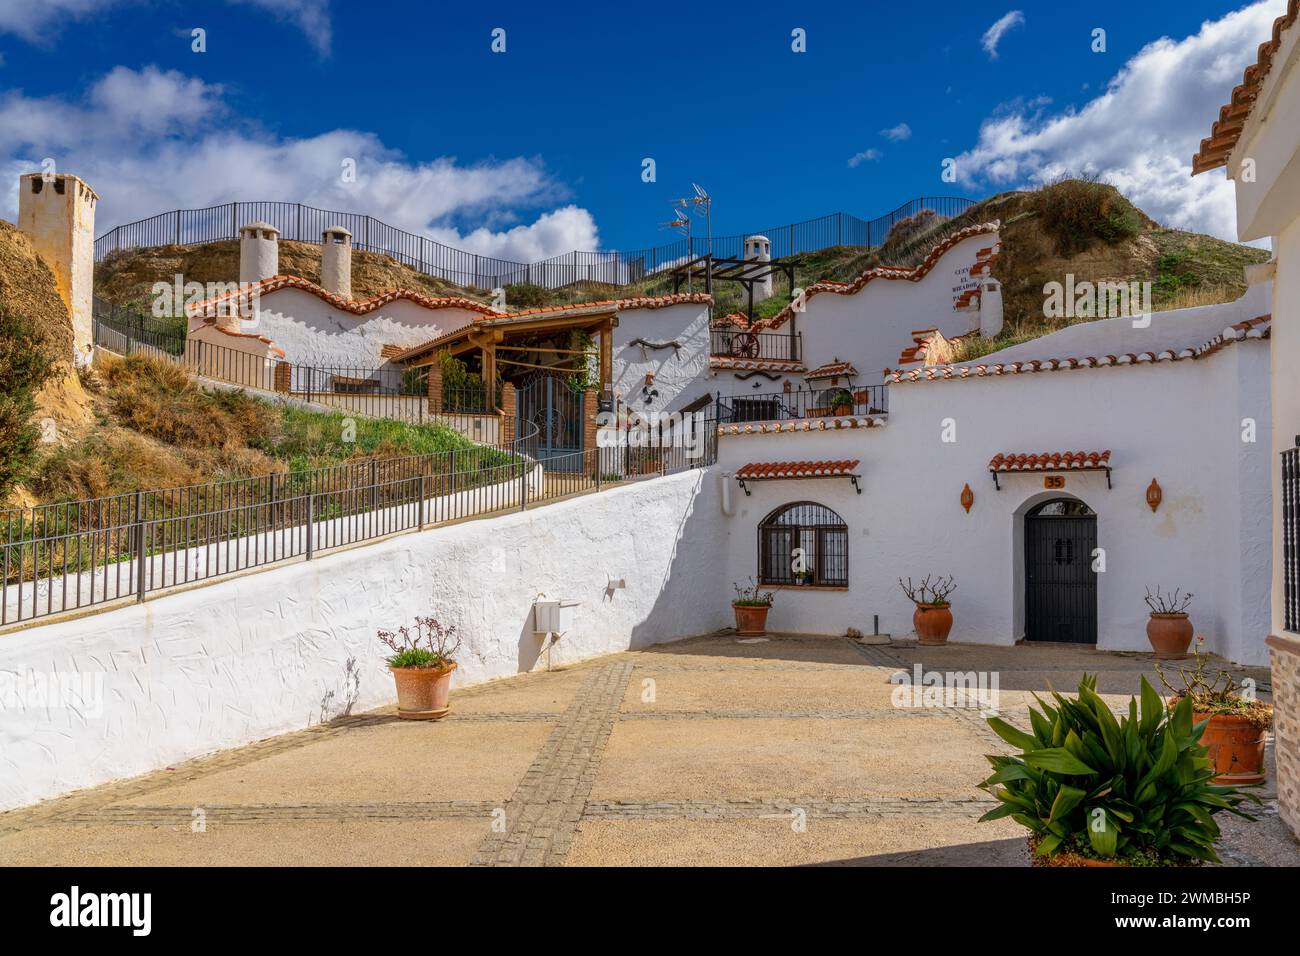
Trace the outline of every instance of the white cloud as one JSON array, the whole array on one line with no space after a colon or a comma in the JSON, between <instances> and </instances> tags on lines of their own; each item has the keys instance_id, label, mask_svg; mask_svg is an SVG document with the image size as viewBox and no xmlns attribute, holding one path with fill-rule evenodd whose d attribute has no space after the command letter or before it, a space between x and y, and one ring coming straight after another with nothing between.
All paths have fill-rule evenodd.
<instances>
[{"instance_id":1,"label":"white cloud","mask_svg":"<svg viewBox=\"0 0 1300 956\"><path fill-rule=\"evenodd\" d=\"M997 59L998 53L997 49L1004 35L1012 28L1026 24L1023 12L1018 10L1014 10L1009 12L996 21L983 35L981 42L982 47L991 59Z\"/></svg>"},{"instance_id":2,"label":"white cloud","mask_svg":"<svg viewBox=\"0 0 1300 956\"><path fill-rule=\"evenodd\" d=\"M847 160L847 165L852 168L859 166L864 162L878 160L884 155L880 150L873 148L869 148L854 155Z\"/></svg>"},{"instance_id":3,"label":"white cloud","mask_svg":"<svg viewBox=\"0 0 1300 956\"><path fill-rule=\"evenodd\" d=\"M16 213L16 176L39 169L44 158L53 158L58 170L80 174L102 197L97 210L97 231L176 208L197 208L238 199L298 201L331 209L367 213L384 222L486 255L532 260L578 249L598 249L598 230L588 211L563 203L567 194L536 158L518 157L465 164L450 156L414 162L366 131L338 129L303 138L280 138L232 114L222 98L222 87L152 66L138 72L120 66L93 84L81 100L28 98L18 90L0 97L0 173L4 176L2 213L11 220ZM356 182L343 182L344 161L355 161ZM532 223L521 221L520 210L543 210ZM458 230L470 222L477 226L463 235Z\"/></svg>"},{"instance_id":4,"label":"white cloud","mask_svg":"<svg viewBox=\"0 0 1300 956\"><path fill-rule=\"evenodd\" d=\"M104 13L111 7L123 6L141 0L0 0L0 34L11 33L30 43L50 44L65 25ZM271 14L278 20L292 24L302 31L321 55L329 54L332 37L332 25L328 0L227 0L229 4L255 7Z\"/></svg>"},{"instance_id":5,"label":"white cloud","mask_svg":"<svg viewBox=\"0 0 1300 956\"><path fill-rule=\"evenodd\" d=\"M977 144L956 158L958 179L967 185L986 184L1004 188L1039 183L1064 175L1092 175L1114 184L1152 217L1169 226L1206 232L1235 240L1234 190L1220 172L1191 177L1191 158L1247 65L1255 61L1258 44L1268 37L1273 20L1286 10L1286 0L1264 0L1202 25L1198 33L1181 40L1159 38L1136 53L1108 83L1105 91L1082 107L1048 115L1041 99L1000 111L983 122Z\"/></svg>"},{"instance_id":6,"label":"white cloud","mask_svg":"<svg viewBox=\"0 0 1300 956\"><path fill-rule=\"evenodd\" d=\"M332 25L328 0L228 0L228 2L256 7L273 14L278 20L289 22L300 28L321 55L328 55L332 40Z\"/></svg>"},{"instance_id":7,"label":"white cloud","mask_svg":"<svg viewBox=\"0 0 1300 956\"><path fill-rule=\"evenodd\" d=\"M905 141L911 138L912 130L906 122L902 122L895 126L887 129L879 131L881 135L892 141Z\"/></svg>"}]
</instances>

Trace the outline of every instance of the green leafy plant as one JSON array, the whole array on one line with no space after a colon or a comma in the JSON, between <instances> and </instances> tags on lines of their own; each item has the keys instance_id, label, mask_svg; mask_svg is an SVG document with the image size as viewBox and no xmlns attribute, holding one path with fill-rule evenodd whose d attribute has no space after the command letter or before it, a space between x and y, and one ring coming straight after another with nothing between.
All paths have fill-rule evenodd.
<instances>
[{"instance_id":1,"label":"green leafy plant","mask_svg":"<svg viewBox=\"0 0 1300 956\"><path fill-rule=\"evenodd\" d=\"M1232 674L1220 668L1213 677L1207 671L1210 661L1210 655L1203 653L1204 637L1197 637L1193 651L1194 665L1191 669L1180 667L1176 670L1183 687L1175 687L1158 661L1154 665L1161 682L1176 700L1190 698L1195 713L1202 714L1242 717L1261 730L1265 730L1272 725L1273 717L1272 706L1240 692Z\"/></svg>"},{"instance_id":2,"label":"green leafy plant","mask_svg":"<svg viewBox=\"0 0 1300 956\"><path fill-rule=\"evenodd\" d=\"M1143 677L1139 698L1130 698L1127 716L1117 719L1096 691L1096 676L1083 675L1076 700L1054 693L1055 708L1034 697L1042 711L1030 707L1030 734L996 717L987 718L992 731L1022 752L1015 756L987 756L995 772L979 785L1001 802L980 821L1010 817L1031 831L1036 855L1044 857L1069 850L1105 859L1133 862L1156 859L1172 863L1219 862L1213 847L1221 835L1213 816L1223 810L1253 820L1239 805L1258 798L1235 787L1211 784L1216 772L1199 742L1206 723L1194 724L1192 701L1183 697L1172 709Z\"/></svg>"},{"instance_id":3,"label":"green leafy plant","mask_svg":"<svg viewBox=\"0 0 1300 956\"><path fill-rule=\"evenodd\" d=\"M40 431L33 420L36 408L35 395L53 374L54 363L42 350L32 346L38 332L28 318L0 309L0 445L5 451L0 457L0 497L8 492L12 485L28 477L35 461L40 442Z\"/></svg>"},{"instance_id":4,"label":"green leafy plant","mask_svg":"<svg viewBox=\"0 0 1300 956\"><path fill-rule=\"evenodd\" d=\"M385 660L390 668L441 668L455 663L455 655L462 644L455 625L445 626L434 618L417 616L413 627L400 626L396 632L380 630L377 638L394 652Z\"/></svg>"},{"instance_id":5,"label":"green leafy plant","mask_svg":"<svg viewBox=\"0 0 1300 956\"><path fill-rule=\"evenodd\" d=\"M751 577L748 587L733 583L737 597L732 601L733 606L748 607L771 607L774 600L774 592L770 591L762 592Z\"/></svg>"}]
</instances>

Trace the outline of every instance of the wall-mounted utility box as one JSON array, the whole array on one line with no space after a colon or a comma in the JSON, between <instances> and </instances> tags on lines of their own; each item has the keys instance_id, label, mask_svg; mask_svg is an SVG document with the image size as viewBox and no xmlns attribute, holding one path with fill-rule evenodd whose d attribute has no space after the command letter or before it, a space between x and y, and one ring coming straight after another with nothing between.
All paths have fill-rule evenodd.
<instances>
[{"instance_id":1,"label":"wall-mounted utility box","mask_svg":"<svg viewBox=\"0 0 1300 956\"><path fill-rule=\"evenodd\" d=\"M534 618L534 632L538 634L563 634L571 630L574 616L574 609L583 602L573 600L559 600L539 599L534 602L533 612Z\"/></svg>"}]
</instances>

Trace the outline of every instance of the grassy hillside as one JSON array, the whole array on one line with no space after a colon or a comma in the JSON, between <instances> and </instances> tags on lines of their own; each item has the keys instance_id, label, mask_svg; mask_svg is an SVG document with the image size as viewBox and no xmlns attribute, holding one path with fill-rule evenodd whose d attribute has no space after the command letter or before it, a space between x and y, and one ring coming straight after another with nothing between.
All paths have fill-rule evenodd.
<instances>
[{"instance_id":1,"label":"grassy hillside","mask_svg":"<svg viewBox=\"0 0 1300 956\"><path fill-rule=\"evenodd\" d=\"M1033 191L1003 193L981 201L956 218L944 219L927 210L898 223L880 247L834 247L777 260L795 266L795 286L804 288L819 280L849 281L868 268L879 265L915 266L930 249L960 227L1001 219L1002 253L992 272L1003 283L1006 329L996 341L967 340L967 358L1041 335L1065 324L1043 317L1043 285L1071 273L1079 280L1151 281L1156 310L1232 301L1245 291L1243 266L1268 260L1267 251L1160 226L1108 184L1066 179ZM116 255L97 269L97 289L119 303L147 304L152 282L169 280L178 271L192 281L230 281L238 275L238 244L233 241L204 246L173 246ZM354 294L361 298L397 286L488 301L490 293L429 278L379 253L354 254ZM671 277L662 274L624 288L584 282L556 290L521 284L506 286L508 306L523 308L622 296L664 294L673 291ZM319 280L319 247L309 243L281 243L281 271ZM715 316L746 309L741 285L723 282L714 285ZM775 297L755 308L761 319L780 310L790 299L789 283L782 276L775 279Z\"/></svg>"},{"instance_id":2,"label":"grassy hillside","mask_svg":"<svg viewBox=\"0 0 1300 956\"><path fill-rule=\"evenodd\" d=\"M343 413L314 412L266 402L242 392L204 391L181 368L161 360L138 356L102 362L99 375L91 380L96 425L74 441L45 448L27 488L36 501L47 502L113 495L142 489L163 488L327 466L353 460L421 454L471 447L473 443L448 428L353 417L355 436L347 435Z\"/></svg>"}]
</instances>

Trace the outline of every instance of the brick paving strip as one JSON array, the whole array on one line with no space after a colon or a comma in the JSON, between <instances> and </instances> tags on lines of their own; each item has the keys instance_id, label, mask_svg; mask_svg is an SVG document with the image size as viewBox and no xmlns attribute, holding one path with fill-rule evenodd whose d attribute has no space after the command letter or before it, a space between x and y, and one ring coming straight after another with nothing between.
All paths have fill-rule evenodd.
<instances>
[{"instance_id":1,"label":"brick paving strip","mask_svg":"<svg viewBox=\"0 0 1300 956\"><path fill-rule=\"evenodd\" d=\"M759 819L789 816L800 810L810 819L820 818L831 819L868 818L890 815L963 817L974 819L998 804L992 797L972 796L968 797L886 797L830 799L742 799L718 801L591 801L586 804L584 819L643 820L686 819Z\"/></svg>"},{"instance_id":2,"label":"brick paving strip","mask_svg":"<svg viewBox=\"0 0 1300 956\"><path fill-rule=\"evenodd\" d=\"M194 809L203 809L206 823L224 825L320 821L331 822L367 822L442 819L482 819L489 816L498 803L493 801L429 801L425 802L350 802L315 804L200 804L195 807L171 805L147 806L114 806L68 814L60 818L59 824L104 826L133 825L152 826L190 825Z\"/></svg>"},{"instance_id":3,"label":"brick paving strip","mask_svg":"<svg viewBox=\"0 0 1300 956\"><path fill-rule=\"evenodd\" d=\"M592 669L506 805L504 831L491 833L479 847L472 864L479 866L528 866L563 865L592 787L599 760L615 723L635 663L626 659Z\"/></svg>"}]
</instances>

